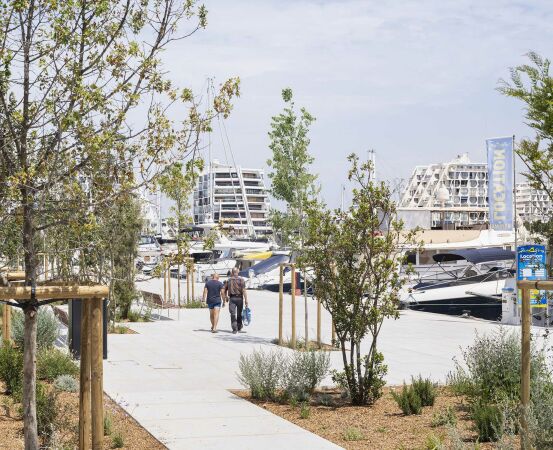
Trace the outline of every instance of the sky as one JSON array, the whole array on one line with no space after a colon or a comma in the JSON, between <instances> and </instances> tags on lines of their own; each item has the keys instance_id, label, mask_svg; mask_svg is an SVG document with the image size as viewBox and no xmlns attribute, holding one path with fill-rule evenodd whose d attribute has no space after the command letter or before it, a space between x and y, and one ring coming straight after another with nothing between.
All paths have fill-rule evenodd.
<instances>
[{"instance_id":1,"label":"sky","mask_svg":"<svg viewBox=\"0 0 553 450\"><path fill-rule=\"evenodd\" d=\"M230 77L239 76L241 80L241 96L235 102L232 116L224 123L236 162L241 166L267 168L266 162L270 155L268 134L271 118L282 110L281 90L286 87L293 88L296 105L306 107L318 120L312 125L310 152L315 158L312 171L319 175L322 199L331 207L338 206L348 167L346 157L353 151L366 158L368 149L375 149L377 178L389 180L408 177L416 165L448 161L467 151L472 161L485 161L485 138L515 134L518 138L532 134L524 125L522 105L516 100L503 97L496 89L500 78L509 78L509 67L527 62L525 55L530 49L546 57L553 58L553 3L545 1L396 0L392 1L322 0L204 0L208 13L208 28L172 45L164 56L165 65L175 83L201 90L209 76L218 84ZM212 156L225 163L219 127L215 127L212 137Z\"/></svg>"}]
</instances>

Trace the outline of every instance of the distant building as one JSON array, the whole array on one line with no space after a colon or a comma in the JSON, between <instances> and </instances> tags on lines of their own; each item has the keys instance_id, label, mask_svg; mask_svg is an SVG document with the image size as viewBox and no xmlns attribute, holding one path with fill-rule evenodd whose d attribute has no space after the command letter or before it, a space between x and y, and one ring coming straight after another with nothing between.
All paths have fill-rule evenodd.
<instances>
[{"instance_id":1,"label":"distant building","mask_svg":"<svg viewBox=\"0 0 553 450\"><path fill-rule=\"evenodd\" d=\"M553 209L553 205L549 196L545 190L538 190L530 186L528 182L517 183L516 189L517 203L517 211L518 215L523 222L548 221L552 217Z\"/></svg>"},{"instance_id":2,"label":"distant building","mask_svg":"<svg viewBox=\"0 0 553 450\"><path fill-rule=\"evenodd\" d=\"M487 163L472 163L467 154L462 154L452 161L424 166L416 166L407 184L400 201L400 208L407 210L416 209L424 209L430 211L431 228L471 228L488 222L488 212L487 191L488 187Z\"/></svg>"},{"instance_id":3,"label":"distant building","mask_svg":"<svg viewBox=\"0 0 553 450\"><path fill-rule=\"evenodd\" d=\"M194 224L199 225L207 225L215 223L222 223L224 229L238 236L259 236L267 234L271 231L268 221L270 203L265 182L264 170L257 169L237 167L220 164L214 160L200 176L194 191L193 206Z\"/></svg>"},{"instance_id":4,"label":"distant building","mask_svg":"<svg viewBox=\"0 0 553 450\"><path fill-rule=\"evenodd\" d=\"M488 170L487 163L472 163L466 153L449 162L421 166L416 166L402 194L399 206L402 217L413 219L409 216L416 217L419 222L429 223L430 228L460 229L479 228L484 227L488 222ZM533 189L528 182L516 184L517 213L521 220L529 222L547 220L553 212L553 205L545 191ZM425 216L419 215L424 211Z\"/></svg>"}]
</instances>

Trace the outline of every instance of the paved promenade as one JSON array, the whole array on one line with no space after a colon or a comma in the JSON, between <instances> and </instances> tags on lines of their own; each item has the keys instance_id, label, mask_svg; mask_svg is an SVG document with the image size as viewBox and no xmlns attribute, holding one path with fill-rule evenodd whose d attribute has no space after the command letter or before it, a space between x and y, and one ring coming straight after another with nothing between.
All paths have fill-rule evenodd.
<instances>
[{"instance_id":1,"label":"paved promenade","mask_svg":"<svg viewBox=\"0 0 553 450\"><path fill-rule=\"evenodd\" d=\"M242 387L236 379L239 355L260 347L269 348L274 347L271 341L278 333L278 294L262 291L249 291L253 320L245 333L231 334L228 309L221 310L220 333L211 334L207 309L172 310L169 315L171 319L130 325L139 335L109 335L109 358L104 367L106 392L117 401L150 432L171 449L310 449L335 449L339 447L256 406L231 394L228 390ZM453 364L452 357L460 354L460 347L472 343L475 331L484 332L494 329L498 326L487 322L408 311L397 321L387 321L383 326L380 343L389 369L388 384L398 384L419 373L438 381L444 381ZM304 315L303 298L297 298L298 338L304 337ZM315 337L316 312L314 300L309 299L310 339ZM323 317L323 341L330 341L330 318L326 313ZM290 297L286 296L285 334L290 335ZM161 292L163 286L158 279L147 282L147 290ZM331 360L334 368L341 369L341 353L333 352ZM174 293L177 280L172 280Z\"/></svg>"}]
</instances>

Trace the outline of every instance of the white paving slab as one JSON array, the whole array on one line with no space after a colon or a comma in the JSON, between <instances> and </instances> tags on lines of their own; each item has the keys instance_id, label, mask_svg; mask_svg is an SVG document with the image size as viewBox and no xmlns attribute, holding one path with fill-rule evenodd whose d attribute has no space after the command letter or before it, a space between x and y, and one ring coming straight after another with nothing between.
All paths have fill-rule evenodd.
<instances>
[{"instance_id":1,"label":"white paving slab","mask_svg":"<svg viewBox=\"0 0 553 450\"><path fill-rule=\"evenodd\" d=\"M168 312L172 320L132 324L138 335L109 335L109 358L104 367L106 392L120 404L153 435L171 449L226 449L335 449L339 447L232 394L228 390L242 387L236 377L240 355L261 347L270 348L278 330L278 294L263 291L248 291L254 319L245 333L231 334L228 310L222 308L218 334L209 333L209 316L206 309L174 310ZM385 321L379 343L389 369L387 383L398 384L418 374L443 382L453 366L453 358L460 355L460 349L472 343L475 331L486 332L497 329L498 325L489 322L410 311L405 311L399 320ZM316 338L316 302L308 298L309 338ZM291 296L285 296L284 330L286 337L291 335ZM298 338L304 337L304 299L297 297ZM330 316L323 313L323 341L330 342ZM144 283L146 290L162 293L162 284L159 279ZM341 353L333 351L331 358L333 368L341 369ZM176 292L177 279L173 279L172 292ZM196 292L200 293L203 286L196 284ZM181 288L185 294L187 288L184 282Z\"/></svg>"}]
</instances>

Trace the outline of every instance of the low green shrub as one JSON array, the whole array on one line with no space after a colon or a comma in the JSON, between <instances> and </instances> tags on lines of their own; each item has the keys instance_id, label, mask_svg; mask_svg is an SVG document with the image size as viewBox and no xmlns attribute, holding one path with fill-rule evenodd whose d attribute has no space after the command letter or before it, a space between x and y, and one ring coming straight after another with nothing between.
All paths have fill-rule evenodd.
<instances>
[{"instance_id":1,"label":"low green shrub","mask_svg":"<svg viewBox=\"0 0 553 450\"><path fill-rule=\"evenodd\" d=\"M420 374L418 378L412 377L412 386L415 392L421 400L421 406L433 406L437 395L437 390L435 384L431 382L431 380L427 378L424 380Z\"/></svg>"},{"instance_id":2,"label":"low green shrub","mask_svg":"<svg viewBox=\"0 0 553 450\"><path fill-rule=\"evenodd\" d=\"M37 378L40 380L53 381L61 375L68 375L75 376L79 373L79 369L75 362L68 353L55 348L47 348L39 350L37 357Z\"/></svg>"},{"instance_id":3,"label":"low green shrub","mask_svg":"<svg viewBox=\"0 0 553 450\"><path fill-rule=\"evenodd\" d=\"M404 414L407 415L420 414L422 411L422 404L420 399L412 385L408 386L404 383L402 390L399 393L395 391L391 392L392 396Z\"/></svg>"},{"instance_id":4,"label":"low green shrub","mask_svg":"<svg viewBox=\"0 0 553 450\"><path fill-rule=\"evenodd\" d=\"M308 403L307 402L303 402L301 406L300 414L300 418L303 419L308 419L310 415L310 408Z\"/></svg>"},{"instance_id":5,"label":"low green shrub","mask_svg":"<svg viewBox=\"0 0 553 450\"><path fill-rule=\"evenodd\" d=\"M22 382L23 362L23 354L19 349L15 348L8 342L5 340L0 348L0 380L4 381L6 394L11 395L21 389Z\"/></svg>"},{"instance_id":6,"label":"low green shrub","mask_svg":"<svg viewBox=\"0 0 553 450\"><path fill-rule=\"evenodd\" d=\"M434 413L432 419L431 423L431 427L438 427L448 425L452 426L456 426L457 422L457 417L454 410L452 406L448 406Z\"/></svg>"},{"instance_id":7,"label":"low green shrub","mask_svg":"<svg viewBox=\"0 0 553 450\"><path fill-rule=\"evenodd\" d=\"M238 379L241 384L250 389L251 394L253 398L265 400L276 400L279 388L282 386L283 374L286 361L282 353L283 352L270 350L266 352L260 349L254 351L249 355L240 355Z\"/></svg>"},{"instance_id":8,"label":"low green shrub","mask_svg":"<svg viewBox=\"0 0 553 450\"><path fill-rule=\"evenodd\" d=\"M59 336L59 323L51 308L43 306L38 309L37 316L37 346L39 349L52 347ZM24 327L25 317L23 312L14 309L12 313L12 337L17 346L23 349L24 345Z\"/></svg>"},{"instance_id":9,"label":"low green shrub","mask_svg":"<svg viewBox=\"0 0 553 450\"><path fill-rule=\"evenodd\" d=\"M503 420L502 413L498 406L484 403L474 403L471 408L471 415L474 420L479 442L484 442L497 441L502 436Z\"/></svg>"},{"instance_id":10,"label":"low green shrub","mask_svg":"<svg viewBox=\"0 0 553 450\"><path fill-rule=\"evenodd\" d=\"M299 399L306 400L328 373L330 365L330 357L328 352L314 351L294 351L287 359L284 374L284 383L286 395L289 397L294 396Z\"/></svg>"},{"instance_id":11,"label":"low green shrub","mask_svg":"<svg viewBox=\"0 0 553 450\"><path fill-rule=\"evenodd\" d=\"M364 440L365 436L362 431L357 428L353 427L349 427L351 428L348 428L344 431L343 436L344 440L349 441L357 441Z\"/></svg>"},{"instance_id":12,"label":"low green shrub","mask_svg":"<svg viewBox=\"0 0 553 450\"><path fill-rule=\"evenodd\" d=\"M433 434L429 434L431 435L428 435L425 442L424 447L425 450L445 450L445 447L443 442L441 438L440 437Z\"/></svg>"},{"instance_id":13,"label":"low green shrub","mask_svg":"<svg viewBox=\"0 0 553 450\"><path fill-rule=\"evenodd\" d=\"M111 416L109 414L105 414L104 417L104 421L103 425L104 431L104 436L108 436L112 434L113 430L113 425Z\"/></svg>"},{"instance_id":14,"label":"low green shrub","mask_svg":"<svg viewBox=\"0 0 553 450\"><path fill-rule=\"evenodd\" d=\"M123 448L124 446L124 440L123 435L119 432L118 432L114 434L112 438L112 448Z\"/></svg>"},{"instance_id":15,"label":"low green shrub","mask_svg":"<svg viewBox=\"0 0 553 450\"><path fill-rule=\"evenodd\" d=\"M42 383L37 383L36 388L36 404L37 424L38 432L44 441L48 442L53 433L56 428L56 424L58 419L58 399L55 390L49 389Z\"/></svg>"},{"instance_id":16,"label":"low green shrub","mask_svg":"<svg viewBox=\"0 0 553 450\"><path fill-rule=\"evenodd\" d=\"M54 387L60 391L69 392L77 392L79 384L75 378L72 375L64 374L58 376L54 381Z\"/></svg>"},{"instance_id":17,"label":"low green shrub","mask_svg":"<svg viewBox=\"0 0 553 450\"><path fill-rule=\"evenodd\" d=\"M200 299L201 300L196 300L188 302L184 301L182 304L182 308L191 309L207 308L207 303L205 303Z\"/></svg>"}]
</instances>

